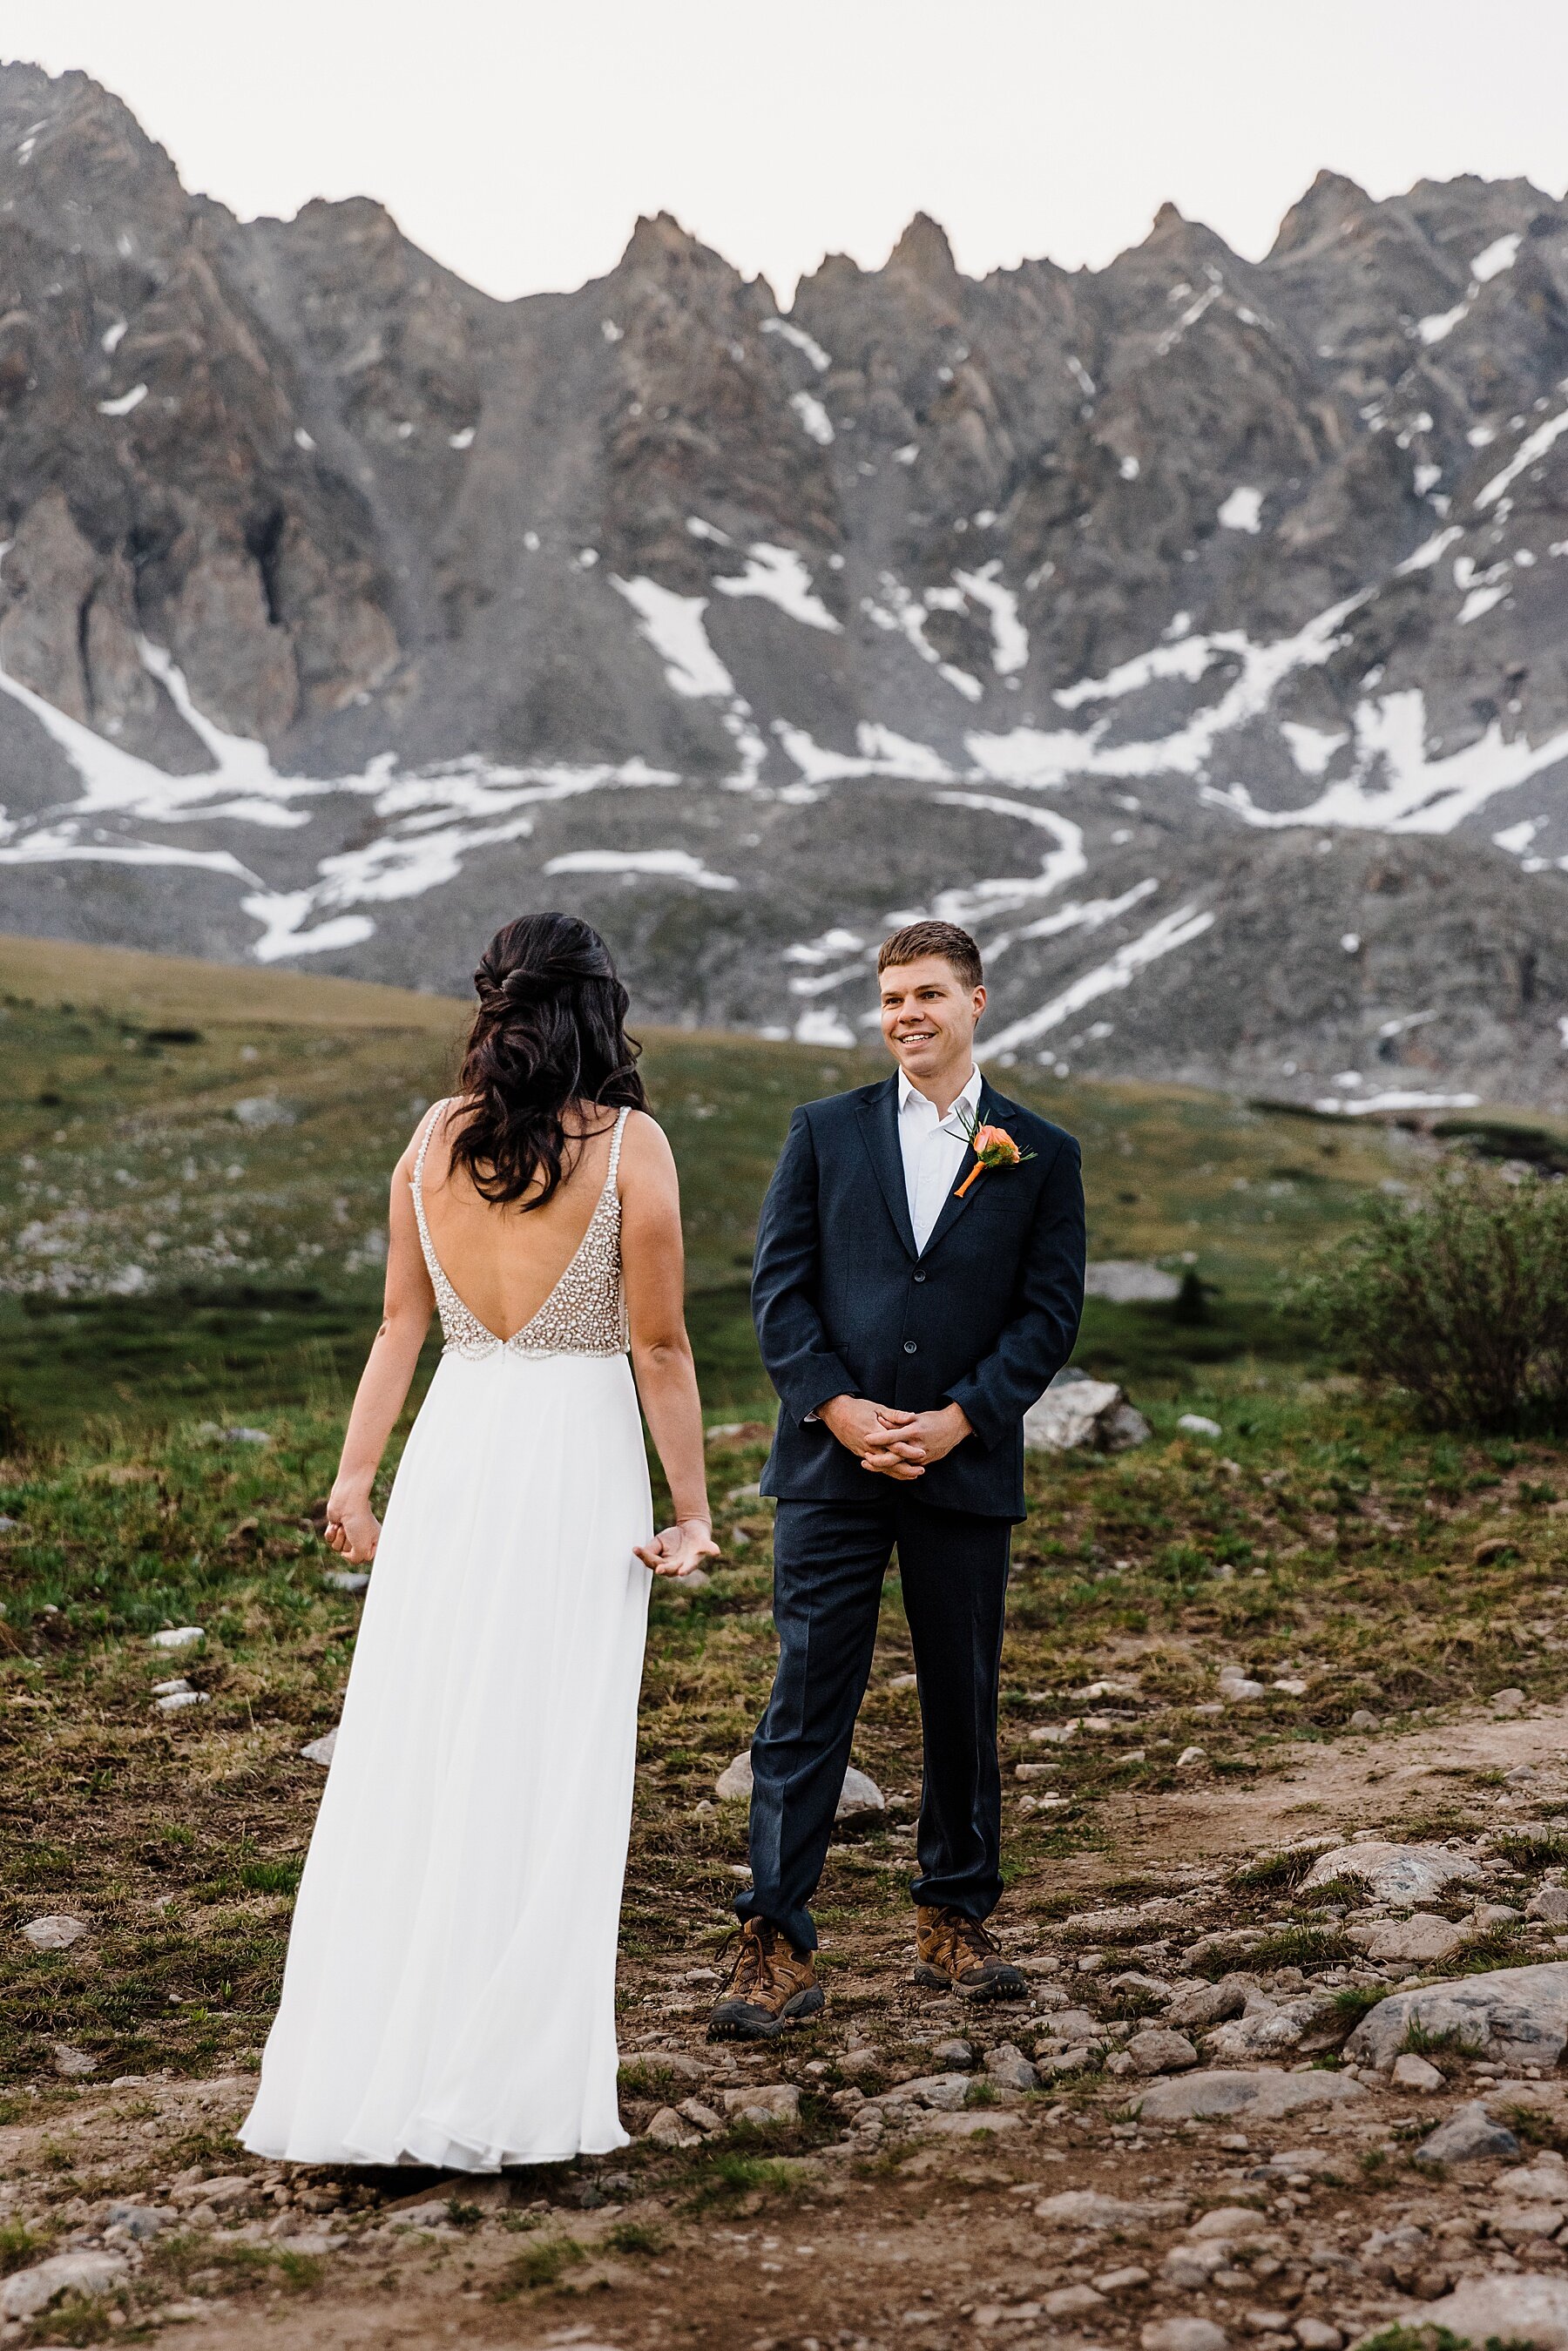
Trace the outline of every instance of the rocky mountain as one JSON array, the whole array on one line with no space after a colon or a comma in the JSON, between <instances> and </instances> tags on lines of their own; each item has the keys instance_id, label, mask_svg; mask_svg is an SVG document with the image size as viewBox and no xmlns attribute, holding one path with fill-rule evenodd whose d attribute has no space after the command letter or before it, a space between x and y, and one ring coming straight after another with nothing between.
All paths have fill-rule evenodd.
<instances>
[{"instance_id":1,"label":"rocky mountain","mask_svg":"<svg viewBox=\"0 0 1568 2351\"><path fill-rule=\"evenodd\" d=\"M1323 173L1255 265L1167 205L1143 244L1096 273L1038 263L967 280L936 223L917 217L881 271L830 257L787 311L665 216L640 222L616 270L575 292L497 303L440 268L365 200L246 225L182 187L169 158L89 78L6 65L0 90L0 925L458 988L494 923L547 902L579 906L613 940L645 1015L843 1042L862 1032L874 941L915 909L969 922L988 952L990 1052L1094 1071L1169 1075L1351 1108L1435 1105L1473 1094L1568 1108L1568 209L1524 182L1425 183L1390 202Z\"/></svg>"}]
</instances>

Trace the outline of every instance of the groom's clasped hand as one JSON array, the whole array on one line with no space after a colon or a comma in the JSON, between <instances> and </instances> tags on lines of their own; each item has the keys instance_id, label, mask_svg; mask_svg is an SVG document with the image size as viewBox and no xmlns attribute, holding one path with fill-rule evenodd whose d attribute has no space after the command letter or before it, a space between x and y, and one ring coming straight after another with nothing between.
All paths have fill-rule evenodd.
<instances>
[{"instance_id":1,"label":"groom's clasped hand","mask_svg":"<svg viewBox=\"0 0 1568 2351\"><path fill-rule=\"evenodd\" d=\"M818 1416L839 1443L859 1458L862 1468L907 1483L918 1479L971 1434L970 1425L961 1407L952 1404L939 1410L913 1411L879 1404L845 1394L821 1407Z\"/></svg>"}]
</instances>

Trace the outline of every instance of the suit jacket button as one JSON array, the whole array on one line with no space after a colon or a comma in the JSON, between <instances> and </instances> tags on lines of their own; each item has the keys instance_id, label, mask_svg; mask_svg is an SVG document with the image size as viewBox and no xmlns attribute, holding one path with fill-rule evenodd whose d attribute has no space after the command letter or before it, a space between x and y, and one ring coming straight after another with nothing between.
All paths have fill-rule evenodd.
<instances>
[{"instance_id":1,"label":"suit jacket button","mask_svg":"<svg viewBox=\"0 0 1568 2351\"><path fill-rule=\"evenodd\" d=\"M927 1279L927 1275L925 1271L917 1270L913 1275L914 1282L918 1283L924 1283Z\"/></svg>"},{"instance_id":2,"label":"suit jacket button","mask_svg":"<svg viewBox=\"0 0 1568 2351\"><path fill-rule=\"evenodd\" d=\"M915 1354L917 1351L917 1343L912 1340L906 1340L904 1343L904 1352L907 1354Z\"/></svg>"}]
</instances>

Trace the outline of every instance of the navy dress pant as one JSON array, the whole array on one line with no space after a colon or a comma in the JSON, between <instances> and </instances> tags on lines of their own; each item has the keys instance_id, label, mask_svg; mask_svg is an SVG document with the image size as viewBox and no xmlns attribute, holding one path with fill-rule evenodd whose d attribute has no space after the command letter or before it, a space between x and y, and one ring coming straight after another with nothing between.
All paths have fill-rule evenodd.
<instances>
[{"instance_id":1,"label":"navy dress pant","mask_svg":"<svg viewBox=\"0 0 1568 2351\"><path fill-rule=\"evenodd\" d=\"M735 1905L741 1917L762 1916L779 1926L797 1948L815 1949L818 1937L809 1907L821 1875L858 1713L871 1671L883 1581L895 1548L916 1667L924 1740L924 1777L913 1896L919 1904L953 1906L980 1920L999 1898L1000 1782L997 1749L998 1693L1011 1529L1009 1520L932 1508L905 1485L888 1483L886 1494L863 1504L780 1499L775 1522L774 1614L780 1652L771 1697L752 1746L753 1783L749 1837L753 1883Z\"/></svg>"}]
</instances>

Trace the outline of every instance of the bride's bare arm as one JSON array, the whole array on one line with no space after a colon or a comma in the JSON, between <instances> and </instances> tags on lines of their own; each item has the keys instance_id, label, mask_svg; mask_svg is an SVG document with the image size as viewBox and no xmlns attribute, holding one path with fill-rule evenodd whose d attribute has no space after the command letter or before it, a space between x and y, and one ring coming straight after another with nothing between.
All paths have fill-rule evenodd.
<instances>
[{"instance_id":1,"label":"bride's bare arm","mask_svg":"<svg viewBox=\"0 0 1568 2351\"><path fill-rule=\"evenodd\" d=\"M667 1140L651 1117L634 1113L628 1122L621 1161L622 1249L632 1366L642 1407L670 1487L675 1523L637 1553L656 1573L683 1575L717 1551L711 1535L699 1395L684 1312L684 1255L677 1174Z\"/></svg>"},{"instance_id":2,"label":"bride's bare arm","mask_svg":"<svg viewBox=\"0 0 1568 2351\"><path fill-rule=\"evenodd\" d=\"M381 1530L371 1506L371 1487L387 1441L403 1406L435 1302L420 1246L410 1186L413 1150L412 1144L393 1174L391 1190L388 1258L382 1322L357 1388L339 1468L328 1503L326 1541L350 1563L366 1564L374 1555Z\"/></svg>"}]
</instances>

